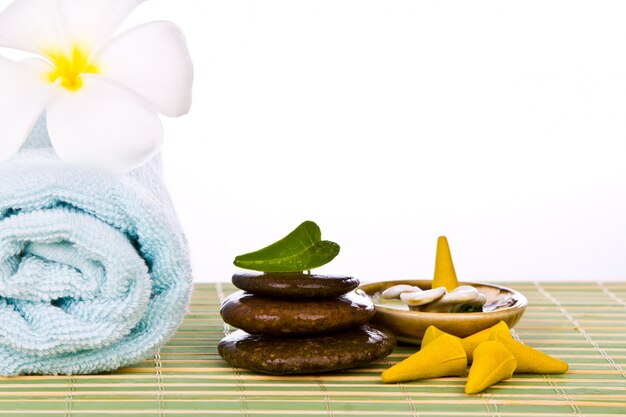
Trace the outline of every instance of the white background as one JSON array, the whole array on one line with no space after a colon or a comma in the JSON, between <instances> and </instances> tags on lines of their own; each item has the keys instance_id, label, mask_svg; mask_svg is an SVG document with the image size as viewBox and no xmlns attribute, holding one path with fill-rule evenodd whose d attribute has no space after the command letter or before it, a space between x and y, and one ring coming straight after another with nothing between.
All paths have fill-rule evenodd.
<instances>
[{"instance_id":1,"label":"white background","mask_svg":"<svg viewBox=\"0 0 626 417\"><path fill-rule=\"evenodd\" d=\"M321 227L324 237L342 244L341 255L317 272L348 273L366 280L432 277L437 235L448 235L460 279L490 281L525 280L625 280L626 272L626 3L622 1L512 1L224 0L152 0L140 6L127 22L127 27L152 19L173 20L185 30L197 69L192 113L182 119L166 120L166 178L188 236L197 281L227 281L235 270L233 256L259 248L279 239L305 219L315 220Z\"/></svg>"}]
</instances>

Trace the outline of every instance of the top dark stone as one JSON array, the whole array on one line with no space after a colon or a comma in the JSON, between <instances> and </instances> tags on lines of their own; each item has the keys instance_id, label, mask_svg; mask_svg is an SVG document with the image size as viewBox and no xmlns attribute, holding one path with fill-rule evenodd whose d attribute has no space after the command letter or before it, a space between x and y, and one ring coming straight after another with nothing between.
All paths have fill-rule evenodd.
<instances>
[{"instance_id":1,"label":"top dark stone","mask_svg":"<svg viewBox=\"0 0 626 417\"><path fill-rule=\"evenodd\" d=\"M347 276L320 275L300 273L268 273L266 274L235 274L232 278L232 283L238 288L257 295L279 298L310 298L333 297L345 294L357 288L359 284L359 280L355 278Z\"/></svg>"}]
</instances>

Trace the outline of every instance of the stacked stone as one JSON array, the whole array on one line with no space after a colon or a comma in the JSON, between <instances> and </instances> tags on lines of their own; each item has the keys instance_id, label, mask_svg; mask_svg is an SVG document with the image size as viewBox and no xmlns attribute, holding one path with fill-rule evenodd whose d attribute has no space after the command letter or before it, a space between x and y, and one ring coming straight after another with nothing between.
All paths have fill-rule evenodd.
<instances>
[{"instance_id":1,"label":"stacked stone","mask_svg":"<svg viewBox=\"0 0 626 417\"><path fill-rule=\"evenodd\" d=\"M240 329L224 338L218 346L219 355L234 366L271 374L314 373L364 366L390 354L396 345L395 337L387 331L367 324L376 311L370 299L353 291L358 287L359 281L353 277L317 275L298 273L267 274L234 274L232 283L242 290L231 295L222 304L220 313L225 322Z\"/></svg>"}]
</instances>

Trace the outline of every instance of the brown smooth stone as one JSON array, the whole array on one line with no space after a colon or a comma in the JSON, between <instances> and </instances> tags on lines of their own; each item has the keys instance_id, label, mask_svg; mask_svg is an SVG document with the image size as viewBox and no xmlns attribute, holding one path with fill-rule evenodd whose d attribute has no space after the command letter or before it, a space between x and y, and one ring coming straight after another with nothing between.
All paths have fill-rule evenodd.
<instances>
[{"instance_id":1,"label":"brown smooth stone","mask_svg":"<svg viewBox=\"0 0 626 417\"><path fill-rule=\"evenodd\" d=\"M368 325L362 325L355 328L323 335L280 338L263 335L251 335L239 330L224 338L218 345L218 351L222 358L234 366L273 375L316 373L359 367L367 365L390 354L396 346L396 340L392 333L381 328L375 328Z\"/></svg>"},{"instance_id":2,"label":"brown smooth stone","mask_svg":"<svg viewBox=\"0 0 626 417\"><path fill-rule=\"evenodd\" d=\"M232 283L238 288L257 295L282 298L294 298L333 297L348 293L358 287L359 283L358 279L347 276L320 275L300 273L269 273L265 274L235 274L232 278Z\"/></svg>"},{"instance_id":3,"label":"brown smooth stone","mask_svg":"<svg viewBox=\"0 0 626 417\"><path fill-rule=\"evenodd\" d=\"M372 318L375 313L374 305L370 299L352 292L342 296L331 298L288 300L265 297L251 294L240 290L228 297L222 304L220 314L226 323L252 334L266 334L278 336L302 334L324 333L347 328L366 323Z\"/></svg>"}]
</instances>

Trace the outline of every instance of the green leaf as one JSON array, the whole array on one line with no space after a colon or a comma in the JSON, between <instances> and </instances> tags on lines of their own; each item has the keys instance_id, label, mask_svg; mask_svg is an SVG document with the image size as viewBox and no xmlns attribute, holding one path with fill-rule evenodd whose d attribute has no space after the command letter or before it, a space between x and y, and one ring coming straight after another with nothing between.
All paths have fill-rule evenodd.
<instances>
[{"instance_id":1,"label":"green leaf","mask_svg":"<svg viewBox=\"0 0 626 417\"><path fill-rule=\"evenodd\" d=\"M299 272L319 267L326 264L336 257L340 250L340 246L333 242L322 240L319 226L311 221L305 221L294 230L282 239L264 248L254 252L238 256L234 259L234 264L241 268L265 272Z\"/></svg>"}]
</instances>

